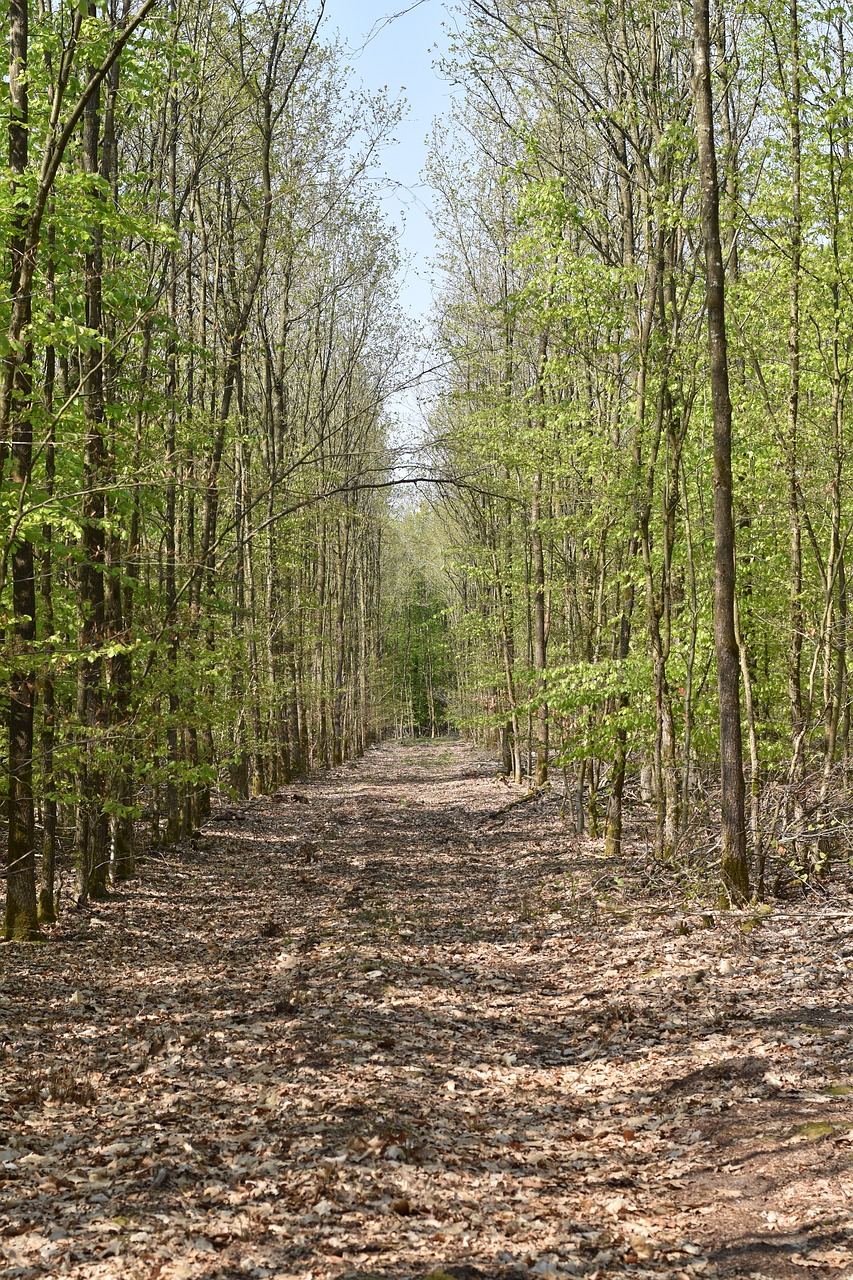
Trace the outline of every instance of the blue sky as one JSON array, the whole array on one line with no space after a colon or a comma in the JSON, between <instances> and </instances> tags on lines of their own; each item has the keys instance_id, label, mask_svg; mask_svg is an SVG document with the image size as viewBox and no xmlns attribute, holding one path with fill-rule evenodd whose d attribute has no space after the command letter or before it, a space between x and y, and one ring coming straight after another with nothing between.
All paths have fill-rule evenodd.
<instances>
[{"instance_id":1,"label":"blue sky","mask_svg":"<svg viewBox=\"0 0 853 1280\"><path fill-rule=\"evenodd\" d=\"M354 79L369 89L387 87L391 98L407 100L409 108L395 134L399 141L384 157L384 173L391 183L385 202L389 217L399 226L403 214L406 223L402 238L403 254L414 259L402 282L401 301L412 318L426 317L430 306L428 261L435 249L428 214L431 193L421 177L426 158L426 140L434 117L447 109L449 88L431 68L437 56L447 48L442 24L448 20L444 0L425 0L413 6L412 0L326 0L326 29L338 29L349 50Z\"/></svg>"}]
</instances>

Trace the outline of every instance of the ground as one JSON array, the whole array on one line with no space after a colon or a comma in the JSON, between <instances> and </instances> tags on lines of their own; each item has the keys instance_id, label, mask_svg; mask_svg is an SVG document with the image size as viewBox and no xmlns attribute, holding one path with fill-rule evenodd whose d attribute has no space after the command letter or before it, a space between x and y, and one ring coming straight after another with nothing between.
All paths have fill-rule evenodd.
<instances>
[{"instance_id":1,"label":"ground","mask_svg":"<svg viewBox=\"0 0 853 1280\"><path fill-rule=\"evenodd\" d=\"M103 905L65 915L45 945L0 947L0 1269L4 1277L62 1276L130 1280L238 1277L478 1277L853 1277L853 1064L851 880L842 868L822 891L770 911L719 912L660 877L636 842L618 864L565 826L555 798L531 798L496 777L494 763L461 741L440 741L373 748L364 760L240 809L224 807L190 846L142 862L140 878Z\"/></svg>"}]
</instances>

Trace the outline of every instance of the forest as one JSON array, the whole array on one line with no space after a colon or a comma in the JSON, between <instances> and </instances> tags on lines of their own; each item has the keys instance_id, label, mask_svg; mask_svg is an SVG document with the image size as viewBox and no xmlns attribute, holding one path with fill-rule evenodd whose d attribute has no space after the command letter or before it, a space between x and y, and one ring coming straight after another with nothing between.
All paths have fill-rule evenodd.
<instances>
[{"instance_id":1,"label":"forest","mask_svg":"<svg viewBox=\"0 0 853 1280\"><path fill-rule=\"evenodd\" d=\"M850 592L846 573L853 505L853 9L819 0L464 0L403 5L371 31L397 30L402 67L407 18L433 4L447 33L435 56L441 83L425 173L437 246L430 314L405 310L406 239L388 204L403 97L359 81L333 0L7 0L0 211L0 662L4 692L0 829L6 907L0 947L0 1271L19 1280L61 1275L76 1280L626 1280L772 1280L853 1275L853 1110Z\"/></svg>"},{"instance_id":2,"label":"forest","mask_svg":"<svg viewBox=\"0 0 853 1280\"><path fill-rule=\"evenodd\" d=\"M757 888L764 889L767 850L784 846L794 870L814 872L844 816L850 729L847 666L849 227L848 15L838 10L783 8L715 14L709 27L712 187L702 181L699 83L690 13L475 4L445 73L465 86L451 117L435 127L432 168L443 269L433 339L444 368L428 417L432 499L403 516L388 497L395 475L387 400L406 377L406 332L394 302L394 230L381 219L372 161L390 138L398 109L384 97L348 93L340 51L318 36L323 7L297 3L251 8L10 10L3 455L5 660L9 686L9 935L24 937L54 915L56 851L72 845L78 901L127 876L142 814L154 841L179 841L209 812L211 785L256 796L309 769L342 762L390 727L437 731L438 720L499 739L505 772L541 786L556 766L570 776L577 818L619 851L624 785L638 775L655 814L657 856L671 859L697 806L735 804L727 885L748 896L746 829ZM715 316L704 201L715 205L730 479L720 480L720 409L707 327ZM730 706L717 722L717 677L725 676ZM719 594L724 554L730 560L727 604ZM748 821L738 789L747 755Z\"/></svg>"},{"instance_id":3,"label":"forest","mask_svg":"<svg viewBox=\"0 0 853 1280\"><path fill-rule=\"evenodd\" d=\"M722 891L734 902L812 880L848 849L850 744L847 577L851 349L850 14L818 3L659 7L530 0L462 5L442 74L457 91L434 126L429 170L441 267L428 343L433 368L415 467L401 459L394 398L417 379L417 344L398 304L398 234L381 210L379 169L402 107L384 92L354 91L322 3L31 4L14 0L6 17L10 61L2 230L6 250L0 450L2 661L8 691L6 937L26 940L56 917L59 866L70 904L97 900L133 873L137 847L173 845L200 827L217 788L236 798L271 793L288 780L359 755L382 735L458 729L497 750L506 775L535 787L560 784L576 825L620 853L626 796L652 808L655 856L664 864L693 844L718 844Z\"/></svg>"}]
</instances>

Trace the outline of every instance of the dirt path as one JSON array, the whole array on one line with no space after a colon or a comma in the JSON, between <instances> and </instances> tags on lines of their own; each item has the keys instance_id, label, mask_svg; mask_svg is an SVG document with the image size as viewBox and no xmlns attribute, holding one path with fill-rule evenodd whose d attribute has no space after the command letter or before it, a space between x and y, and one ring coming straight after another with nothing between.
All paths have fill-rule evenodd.
<instances>
[{"instance_id":1,"label":"dirt path","mask_svg":"<svg viewBox=\"0 0 853 1280\"><path fill-rule=\"evenodd\" d=\"M0 1270L4 1276L160 1278L418 1276L442 1270L456 1277L730 1277L853 1276L853 1025L848 966L852 964L851 880L840 873L827 894L768 914L683 911L660 894L644 855L615 865L564 828L554 800L531 800L495 779L493 765L461 742L374 749L363 762L211 822L192 848L144 863L140 882L102 907L66 917L45 948L0 947Z\"/></svg>"}]
</instances>

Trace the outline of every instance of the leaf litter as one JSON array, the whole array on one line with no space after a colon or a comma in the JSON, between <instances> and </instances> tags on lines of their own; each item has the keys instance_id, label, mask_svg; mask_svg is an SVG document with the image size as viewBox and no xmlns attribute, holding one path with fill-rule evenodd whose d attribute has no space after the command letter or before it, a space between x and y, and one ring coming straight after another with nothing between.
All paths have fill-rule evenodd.
<instances>
[{"instance_id":1,"label":"leaf litter","mask_svg":"<svg viewBox=\"0 0 853 1280\"><path fill-rule=\"evenodd\" d=\"M0 948L0 1270L5 1277L61 1276L131 1280L210 1280L228 1277L431 1277L436 1280L590 1277L853 1277L853 1129L851 877L842 867L819 895L773 908L726 912L684 906L635 841L618 862L564 826L556 797L533 797L495 777L493 763L462 741L374 747L363 761L240 808L223 806L196 840L141 864L139 879L107 902L63 917L44 946Z\"/></svg>"}]
</instances>

